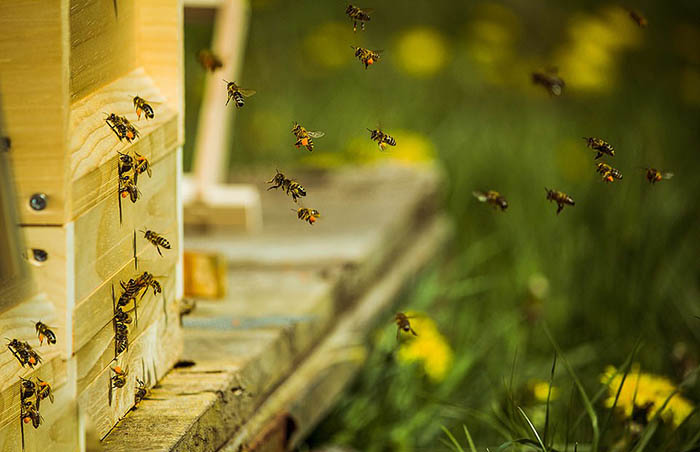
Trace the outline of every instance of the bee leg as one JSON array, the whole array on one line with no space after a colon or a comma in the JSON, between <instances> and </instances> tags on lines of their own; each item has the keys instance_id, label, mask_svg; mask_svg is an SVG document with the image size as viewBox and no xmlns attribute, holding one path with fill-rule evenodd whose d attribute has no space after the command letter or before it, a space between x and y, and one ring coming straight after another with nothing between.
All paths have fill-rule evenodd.
<instances>
[{"instance_id":1,"label":"bee leg","mask_svg":"<svg viewBox=\"0 0 700 452\"><path fill-rule=\"evenodd\" d=\"M564 205L562 204L558 204L557 212L555 213L559 214L563 209Z\"/></svg>"},{"instance_id":2,"label":"bee leg","mask_svg":"<svg viewBox=\"0 0 700 452\"><path fill-rule=\"evenodd\" d=\"M410 331L414 336L418 336L416 332L411 328L410 327Z\"/></svg>"},{"instance_id":3,"label":"bee leg","mask_svg":"<svg viewBox=\"0 0 700 452\"><path fill-rule=\"evenodd\" d=\"M400 328L397 327L396 339L398 343L399 342L400 336Z\"/></svg>"},{"instance_id":4,"label":"bee leg","mask_svg":"<svg viewBox=\"0 0 700 452\"><path fill-rule=\"evenodd\" d=\"M603 154L600 152L598 152L595 158L595 160L596 160L602 156Z\"/></svg>"},{"instance_id":5,"label":"bee leg","mask_svg":"<svg viewBox=\"0 0 700 452\"><path fill-rule=\"evenodd\" d=\"M158 253L161 257L163 256L159 246L157 244L156 246Z\"/></svg>"}]
</instances>

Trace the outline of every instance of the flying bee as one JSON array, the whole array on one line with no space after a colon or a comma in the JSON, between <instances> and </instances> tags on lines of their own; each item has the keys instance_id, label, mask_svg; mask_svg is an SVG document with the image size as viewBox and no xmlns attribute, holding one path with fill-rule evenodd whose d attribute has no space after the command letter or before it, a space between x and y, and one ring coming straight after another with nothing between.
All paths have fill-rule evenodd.
<instances>
[{"instance_id":1,"label":"flying bee","mask_svg":"<svg viewBox=\"0 0 700 452\"><path fill-rule=\"evenodd\" d=\"M20 391L20 399L23 400L27 399L34 395L36 391L36 384L29 379L24 379L26 378L19 377L21 382Z\"/></svg>"},{"instance_id":2,"label":"flying bee","mask_svg":"<svg viewBox=\"0 0 700 452\"><path fill-rule=\"evenodd\" d=\"M396 140L389 135L383 132L378 128L376 129L367 129L371 134L370 139L377 142L380 150L384 151L387 145L392 146L396 146Z\"/></svg>"},{"instance_id":3,"label":"flying bee","mask_svg":"<svg viewBox=\"0 0 700 452\"><path fill-rule=\"evenodd\" d=\"M22 401L20 417L21 417L23 423L27 424L31 421L34 428L38 428L43 420L43 417L39 413L38 408L33 402L29 400Z\"/></svg>"},{"instance_id":4,"label":"flying bee","mask_svg":"<svg viewBox=\"0 0 700 452\"><path fill-rule=\"evenodd\" d=\"M507 209L508 204L504 196L499 193L499 192L491 190L486 191L488 192L478 191L472 191L473 195L481 202L486 202L497 208L499 208L503 211Z\"/></svg>"},{"instance_id":5,"label":"flying bee","mask_svg":"<svg viewBox=\"0 0 700 452\"><path fill-rule=\"evenodd\" d=\"M638 26L642 28L646 28L648 26L648 22L646 18L640 13L638 11L632 10L628 10L628 13L630 17Z\"/></svg>"},{"instance_id":6,"label":"flying bee","mask_svg":"<svg viewBox=\"0 0 700 452\"><path fill-rule=\"evenodd\" d=\"M593 137L583 137L583 139L587 141L587 146L591 148L597 152L595 159L600 158L604 154L614 157L615 154L613 146L601 139Z\"/></svg>"},{"instance_id":7,"label":"flying bee","mask_svg":"<svg viewBox=\"0 0 700 452\"><path fill-rule=\"evenodd\" d=\"M671 179L674 175L674 173L660 170L653 168L643 168L646 172L646 178L651 184L655 184L655 183L665 179L666 180Z\"/></svg>"},{"instance_id":8,"label":"flying bee","mask_svg":"<svg viewBox=\"0 0 700 452\"><path fill-rule=\"evenodd\" d=\"M576 204L573 199L565 193L560 191L550 190L545 187L546 195L546 199L550 201L554 201L558 204L557 213L558 215L562 210L566 204L573 206Z\"/></svg>"},{"instance_id":9,"label":"flying bee","mask_svg":"<svg viewBox=\"0 0 700 452\"><path fill-rule=\"evenodd\" d=\"M135 203L139 198L141 194L136 184L135 179L126 174L122 174L119 179L119 186L118 191L122 198L129 196L132 203Z\"/></svg>"},{"instance_id":10,"label":"flying bee","mask_svg":"<svg viewBox=\"0 0 700 452\"><path fill-rule=\"evenodd\" d=\"M256 91L251 89L244 89L239 87L235 82L231 82L224 80L225 83L227 83L227 90L228 98L226 104L227 106L231 99L234 99L237 108L241 108L245 105L244 97L250 97L257 93Z\"/></svg>"},{"instance_id":11,"label":"flying bee","mask_svg":"<svg viewBox=\"0 0 700 452\"><path fill-rule=\"evenodd\" d=\"M370 21L371 19L370 15L375 10L371 8L360 8L353 5L348 5L345 12L348 16L348 17L354 21L353 30L355 33L357 29L358 21L360 24L361 30L365 30L365 22Z\"/></svg>"},{"instance_id":12,"label":"flying bee","mask_svg":"<svg viewBox=\"0 0 700 452\"><path fill-rule=\"evenodd\" d=\"M36 395L36 404L38 410L41 402L39 401L49 398L50 402L54 404L54 395L51 386L46 382L37 377L38 388Z\"/></svg>"},{"instance_id":13,"label":"flying bee","mask_svg":"<svg viewBox=\"0 0 700 452\"><path fill-rule=\"evenodd\" d=\"M612 182L616 179L621 180L623 177L620 171L602 162L597 164L596 171L602 175L602 179L607 182Z\"/></svg>"},{"instance_id":14,"label":"flying bee","mask_svg":"<svg viewBox=\"0 0 700 452\"><path fill-rule=\"evenodd\" d=\"M320 215L319 211L314 209L306 208L299 208L297 211L298 218L303 221L307 221L312 226Z\"/></svg>"},{"instance_id":15,"label":"flying bee","mask_svg":"<svg viewBox=\"0 0 700 452\"><path fill-rule=\"evenodd\" d=\"M206 70L213 72L222 67L223 64L219 57L214 54L210 51L206 49L202 49L197 52L197 58L202 67Z\"/></svg>"},{"instance_id":16,"label":"flying bee","mask_svg":"<svg viewBox=\"0 0 700 452\"><path fill-rule=\"evenodd\" d=\"M43 340L46 339L48 344L55 345L56 343L56 337L53 331L46 325L39 321L34 325L40 341L40 345L43 345Z\"/></svg>"},{"instance_id":17,"label":"flying bee","mask_svg":"<svg viewBox=\"0 0 700 452\"><path fill-rule=\"evenodd\" d=\"M287 178L281 173L277 170L276 175L270 180L266 182L274 185L270 187L269 186L268 190L275 189L282 187L286 192L288 196L290 193L295 203L298 198L306 196L306 192L304 188L298 182L291 180Z\"/></svg>"},{"instance_id":18,"label":"flying bee","mask_svg":"<svg viewBox=\"0 0 700 452\"><path fill-rule=\"evenodd\" d=\"M128 374L128 368L125 370L118 366L114 366L116 367L111 367L111 369L115 374L111 378L113 388L123 388L126 384L126 378Z\"/></svg>"},{"instance_id":19,"label":"flying bee","mask_svg":"<svg viewBox=\"0 0 700 452\"><path fill-rule=\"evenodd\" d=\"M22 342L16 339L13 339L6 345L23 367L26 365L33 369L37 365L41 364L41 358L39 354L31 348L28 342Z\"/></svg>"},{"instance_id":20,"label":"flying bee","mask_svg":"<svg viewBox=\"0 0 700 452\"><path fill-rule=\"evenodd\" d=\"M162 257L161 247L165 249L171 249L171 245L167 239L161 235L153 231L149 230L144 230L146 231L141 230L144 234L144 238L156 247L158 252Z\"/></svg>"},{"instance_id":21,"label":"flying bee","mask_svg":"<svg viewBox=\"0 0 700 452\"><path fill-rule=\"evenodd\" d=\"M550 95L559 96L561 95L565 86L565 83L563 79L557 75L558 71L556 68L550 68L545 71L532 72L532 79L533 83L543 86L548 91Z\"/></svg>"},{"instance_id":22,"label":"flying bee","mask_svg":"<svg viewBox=\"0 0 700 452\"><path fill-rule=\"evenodd\" d=\"M400 312L395 315L394 320L397 326L397 332L396 336L398 342L400 335L401 331L408 332L412 333L414 336L418 336L411 326L409 319L413 318L412 316L408 316L401 312Z\"/></svg>"},{"instance_id":23,"label":"flying bee","mask_svg":"<svg viewBox=\"0 0 700 452\"><path fill-rule=\"evenodd\" d=\"M146 100L136 95L133 99L133 104L138 118L139 120L142 113L143 113L146 119L154 119L154 113L153 109Z\"/></svg>"},{"instance_id":24,"label":"flying bee","mask_svg":"<svg viewBox=\"0 0 700 452\"><path fill-rule=\"evenodd\" d=\"M321 131L309 131L296 122L295 121L291 132L297 139L294 145L298 148L302 146L306 147L308 151L312 152L314 144L312 138L319 138L324 137L325 133Z\"/></svg>"},{"instance_id":25,"label":"flying bee","mask_svg":"<svg viewBox=\"0 0 700 452\"><path fill-rule=\"evenodd\" d=\"M383 50L378 50L376 51L365 48L359 47L351 46L355 51L354 55L363 63L366 69L371 65L378 61L381 57L380 54Z\"/></svg>"},{"instance_id":26,"label":"flying bee","mask_svg":"<svg viewBox=\"0 0 700 452\"><path fill-rule=\"evenodd\" d=\"M137 406L140 402L140 401L146 397L148 392L144 382L140 378L136 378L137 385L134 397L134 405Z\"/></svg>"}]
</instances>

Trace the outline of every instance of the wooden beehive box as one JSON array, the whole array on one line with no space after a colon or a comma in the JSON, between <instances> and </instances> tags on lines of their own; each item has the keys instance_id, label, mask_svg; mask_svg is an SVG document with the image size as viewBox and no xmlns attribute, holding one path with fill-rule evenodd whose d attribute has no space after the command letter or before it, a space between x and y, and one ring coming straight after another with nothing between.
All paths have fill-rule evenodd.
<instances>
[{"instance_id":1,"label":"wooden beehive box","mask_svg":"<svg viewBox=\"0 0 700 452\"><path fill-rule=\"evenodd\" d=\"M37 260L28 251L34 277L55 311L51 321L59 340L54 349L68 371L67 381L74 386L81 413L92 422L100 438L133 406L136 377L152 385L173 365L182 348L177 306L182 295L181 246L182 215L179 195L183 133L182 6L178 0L53 0L46 2L7 0L0 2L0 102L4 115L5 133L12 140L9 153L14 173L16 200L27 250L43 250L46 258ZM121 292L120 281L127 281L146 271L156 276L163 288L157 296L150 290L138 307L138 321L129 325L129 348L115 357L112 286L118 299ZM139 175L138 186L142 196L136 203L121 199L121 225L118 189L118 152L144 155L151 163L153 175ZM138 129L141 136L132 143L120 141L104 120L107 113L126 116ZM160 255L138 230L163 232L173 247ZM137 118L131 99L137 95L148 100L156 113L154 119ZM109 391L113 365L129 370L126 386Z\"/></svg>"}]
</instances>

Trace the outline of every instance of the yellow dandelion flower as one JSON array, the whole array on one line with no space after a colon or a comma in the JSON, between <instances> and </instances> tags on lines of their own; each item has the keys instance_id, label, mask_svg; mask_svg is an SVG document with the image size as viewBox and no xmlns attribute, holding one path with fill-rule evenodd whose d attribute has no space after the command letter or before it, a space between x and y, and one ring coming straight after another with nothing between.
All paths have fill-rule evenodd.
<instances>
[{"instance_id":1,"label":"yellow dandelion flower","mask_svg":"<svg viewBox=\"0 0 700 452\"><path fill-rule=\"evenodd\" d=\"M410 75L418 77L429 77L434 75L442 69L446 64L448 53L446 40L440 32L433 28L425 27L421 26L412 28L402 33L397 40L396 61L401 69Z\"/></svg>"},{"instance_id":2,"label":"yellow dandelion flower","mask_svg":"<svg viewBox=\"0 0 700 452\"><path fill-rule=\"evenodd\" d=\"M649 419L653 418L667 400L678 388L666 377L640 372L639 366L635 365L628 374L620 393L617 403L617 407L627 418L631 417L635 406L640 407L651 404L648 414ZM679 394L675 394L668 402L661 415L663 419L677 427L693 411L693 405ZM612 407L623 377L622 373L618 373L615 367L609 365L601 377L601 381L608 386L609 395L605 402L607 407Z\"/></svg>"},{"instance_id":3,"label":"yellow dandelion flower","mask_svg":"<svg viewBox=\"0 0 700 452\"><path fill-rule=\"evenodd\" d=\"M546 403L549 392L549 382L542 380L533 380L529 382L529 386L533 396L537 402ZM550 400L556 400L559 395L559 388L555 386L552 386L551 391Z\"/></svg>"},{"instance_id":4,"label":"yellow dandelion flower","mask_svg":"<svg viewBox=\"0 0 700 452\"><path fill-rule=\"evenodd\" d=\"M358 164L373 164L392 160L407 165L425 164L434 160L436 155L436 150L434 144L424 135L414 131L398 129L400 130L385 130L396 140L397 144L395 147L387 147L385 151L380 151L375 141L369 140L369 134L352 138L348 143L346 147L346 156L348 161Z\"/></svg>"},{"instance_id":5,"label":"yellow dandelion flower","mask_svg":"<svg viewBox=\"0 0 700 452\"><path fill-rule=\"evenodd\" d=\"M409 339L402 344L398 352L398 357L399 361L406 364L416 362L421 363L424 371L429 378L434 382L438 382L444 379L452 365L453 359L453 352L445 337L440 333L434 321L423 314L413 313L407 313L408 316L415 316L411 320L412 327L418 335Z\"/></svg>"}]
</instances>

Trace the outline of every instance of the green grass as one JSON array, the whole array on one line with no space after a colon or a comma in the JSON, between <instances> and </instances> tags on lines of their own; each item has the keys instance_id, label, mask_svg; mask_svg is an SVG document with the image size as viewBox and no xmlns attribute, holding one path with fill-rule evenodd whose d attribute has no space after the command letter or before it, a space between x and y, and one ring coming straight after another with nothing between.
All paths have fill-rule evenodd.
<instances>
[{"instance_id":1,"label":"green grass","mask_svg":"<svg viewBox=\"0 0 700 452\"><path fill-rule=\"evenodd\" d=\"M700 8L696 2L680 1L671 6L649 0L635 3L651 20L639 47L613 54L617 81L612 91L594 94L568 88L561 98L552 98L519 81L528 79L529 61L546 61L568 38L568 20L584 13L596 18L607 4L595 1L537 4L502 2L520 21L508 59L499 68L506 81L492 84L469 53L469 26L479 19L485 3L372 1L377 17L351 40L384 50L385 59L365 72L358 62L335 69L326 68L306 49L306 37L331 20L348 26L341 1L253 2L251 33L240 83L259 91L236 116L232 129L231 167L252 165L293 170L307 154L294 148L289 131L293 120L327 132L317 143L317 151L353 155L348 143L375 125L417 132L433 142L446 175L446 195L439 201L454 218L457 234L448 254L401 298L401 309L425 310L438 324L456 353L453 368L441 384L430 383L415 366L402 366L395 361L395 330L390 322L378 325L380 333L364 368L344 398L310 438L309 447L328 442L346 443L361 451L456 450L441 428L456 431L467 424L478 450L506 448L530 450L534 447L561 450L603 450L621 430L620 417L601 405L607 393L598 379L608 363L628 370L632 353L645 371L666 375L678 384L699 357L697 344L700 339L698 263L700 216L696 194L700 193L700 105L686 94L687 74L700 72L700 62L682 48L690 46L700 55L697 41L682 38L686 26L698 31ZM404 73L396 63L397 38L406 30L419 25L436 28L448 41L448 65L434 76L420 80ZM193 114L203 79L192 54L208 42L210 30L200 23L187 26L187 139L189 147L197 134ZM675 433L654 421L637 447L648 450L682 450L698 443L696 415ZM623 181L604 185L594 171L593 155L580 137L592 135L605 138L616 147L616 158L606 161L622 171ZM543 408L527 400L526 382L552 379L560 398ZM476 189L496 189L506 196L510 206L503 214L477 202L470 193ZM558 215L544 197L544 186L567 191L577 202ZM657 166L673 170L676 177L650 187L638 166ZM698 385L683 387L684 396L700 404ZM556 349L560 367L552 376L551 358ZM518 411L519 406L532 422L532 428Z\"/></svg>"}]
</instances>

